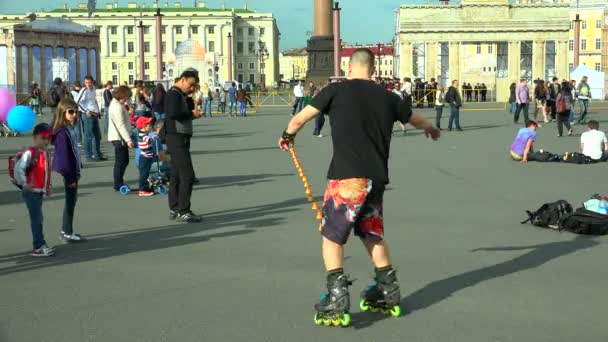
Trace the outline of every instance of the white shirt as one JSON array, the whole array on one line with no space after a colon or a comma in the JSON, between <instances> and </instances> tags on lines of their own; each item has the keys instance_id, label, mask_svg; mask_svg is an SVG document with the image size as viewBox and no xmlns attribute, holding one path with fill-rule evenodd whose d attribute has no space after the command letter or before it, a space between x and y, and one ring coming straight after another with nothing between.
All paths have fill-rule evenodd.
<instances>
[{"instance_id":1,"label":"white shirt","mask_svg":"<svg viewBox=\"0 0 608 342\"><path fill-rule=\"evenodd\" d=\"M581 135L581 145L583 145L583 149L582 153L587 156L595 160L598 160L602 158L604 144L608 143L608 140L605 133L602 131L595 130L591 130L586 132Z\"/></svg>"},{"instance_id":2,"label":"white shirt","mask_svg":"<svg viewBox=\"0 0 608 342\"><path fill-rule=\"evenodd\" d=\"M75 99L81 111L92 112L99 115L100 111L96 96L96 89L87 89L86 87L82 88L78 95L79 96Z\"/></svg>"},{"instance_id":3,"label":"white shirt","mask_svg":"<svg viewBox=\"0 0 608 342\"><path fill-rule=\"evenodd\" d=\"M296 85L293 90L294 96L299 98L304 97L304 87L300 85Z\"/></svg>"},{"instance_id":4,"label":"white shirt","mask_svg":"<svg viewBox=\"0 0 608 342\"><path fill-rule=\"evenodd\" d=\"M412 93L412 83L408 82L405 82L402 87L401 90L404 94L411 95Z\"/></svg>"}]
</instances>

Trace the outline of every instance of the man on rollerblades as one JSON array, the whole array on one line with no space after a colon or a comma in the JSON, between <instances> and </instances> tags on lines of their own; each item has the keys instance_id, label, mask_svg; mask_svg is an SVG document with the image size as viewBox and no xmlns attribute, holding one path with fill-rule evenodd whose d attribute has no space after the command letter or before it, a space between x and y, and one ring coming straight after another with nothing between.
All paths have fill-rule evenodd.
<instances>
[{"instance_id":1,"label":"man on rollerblades","mask_svg":"<svg viewBox=\"0 0 608 342\"><path fill-rule=\"evenodd\" d=\"M396 276L389 257L387 244L383 238L382 204L385 187L388 182L388 162L390 142L394 122L408 123L424 131L427 137L437 140L441 132L424 118L412 113L411 104L373 82L370 77L374 72L374 54L369 49L363 48L354 51L349 64L350 78L343 82L330 84L314 97L312 102L293 118L279 140L281 150L288 150L299 130L320 113L327 113L330 117L333 147L333 156L328 173L328 183L324 198L322 228L322 252L327 275L327 293L316 306L315 324L349 326L350 297L348 288L351 283L343 271L344 247L351 230L360 238L375 266L375 284L364 291L360 306L362 310L381 310L396 316L400 315L400 292Z\"/></svg>"}]
</instances>

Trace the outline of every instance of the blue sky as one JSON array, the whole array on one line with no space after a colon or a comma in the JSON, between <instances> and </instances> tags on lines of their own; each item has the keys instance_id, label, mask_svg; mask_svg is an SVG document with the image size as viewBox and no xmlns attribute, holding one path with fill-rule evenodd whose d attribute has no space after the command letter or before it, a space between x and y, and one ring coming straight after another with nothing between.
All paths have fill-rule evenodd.
<instances>
[{"instance_id":1,"label":"blue sky","mask_svg":"<svg viewBox=\"0 0 608 342\"><path fill-rule=\"evenodd\" d=\"M391 41L394 30L394 11L400 4L423 3L438 3L438 0L343 0L339 3L342 8L342 34L343 40L349 43L376 43L380 41ZM277 20L281 34L281 50L305 46L307 37L306 32L312 30L313 0L206 0L207 7L220 7L223 1L229 7L241 8L246 2L250 9L258 11L273 12ZM80 2L86 2L86 0L28 0L22 1L0 0L0 13L22 13L35 11L44 8L48 9L60 7L65 3L73 7ZM180 0L183 7L193 6L195 0ZM97 0L97 6L99 7L114 0ZM139 0L119 0L120 4L125 6L129 1L143 2ZM153 0L146 0L146 4L151 4ZM171 4L176 0L170 0Z\"/></svg>"}]
</instances>

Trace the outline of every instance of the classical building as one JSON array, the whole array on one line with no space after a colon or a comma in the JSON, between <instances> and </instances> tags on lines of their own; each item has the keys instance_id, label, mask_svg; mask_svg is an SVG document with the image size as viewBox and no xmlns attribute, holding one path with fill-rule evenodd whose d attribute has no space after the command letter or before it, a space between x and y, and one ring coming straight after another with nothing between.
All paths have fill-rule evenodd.
<instances>
[{"instance_id":1,"label":"classical building","mask_svg":"<svg viewBox=\"0 0 608 342\"><path fill-rule=\"evenodd\" d=\"M118 2L108 3L102 8L97 8L89 18L86 3L79 4L76 8L65 7L35 14L40 18L64 18L86 26L93 27L99 31L101 64L101 82L111 80L117 83L125 82L132 84L134 80L141 78L141 68L144 72L143 79L154 80L160 77L165 79L177 76L168 74L167 70L177 70L175 51L181 41L196 40L205 51L207 61L213 60L218 74L217 79L221 83L230 78L243 82L272 84L279 79L279 31L274 16L270 13L258 13L245 7L241 9L228 8L214 9L206 7L205 1L199 1L196 8L182 7L181 2L174 2L172 8L167 1L160 5L157 1L150 5L132 2L125 7L119 7ZM0 26L5 26L26 21L26 16L4 15L0 13ZM162 58L161 71L156 65L160 49ZM158 28L156 13L159 8L162 22ZM159 47L156 40L157 28L160 32L161 38ZM138 38L141 29L143 33L143 45ZM141 65L139 55L143 55L143 69Z\"/></svg>"},{"instance_id":2,"label":"classical building","mask_svg":"<svg viewBox=\"0 0 608 342\"><path fill-rule=\"evenodd\" d=\"M580 0L577 5L577 1L573 1L571 5L570 18L569 60L569 68L571 71L574 67L574 33L576 16L578 13L580 22L579 60L579 64L583 64L592 69L608 74L608 0Z\"/></svg>"},{"instance_id":3,"label":"classical building","mask_svg":"<svg viewBox=\"0 0 608 342\"><path fill-rule=\"evenodd\" d=\"M446 85L453 79L471 83L484 83L490 88L496 88L497 101L506 101L509 95L509 84L520 79L547 79L555 77L569 78L568 60L569 24L570 3L561 0L549 1L516 0L512 5L508 0L462 0L458 4L443 0L434 5L404 5L399 8L396 38L397 49L395 70L399 78L408 76L426 79L435 78Z\"/></svg>"},{"instance_id":4,"label":"classical building","mask_svg":"<svg viewBox=\"0 0 608 342\"><path fill-rule=\"evenodd\" d=\"M100 78L100 54L99 31L93 28L77 24L61 18L41 19L30 17L33 21L12 26L11 30L5 30L0 41L0 85L13 89L20 94L27 93L30 83L35 82L39 84L43 93L51 86L55 78L59 77L68 82L80 81L87 75Z\"/></svg>"},{"instance_id":5,"label":"classical building","mask_svg":"<svg viewBox=\"0 0 608 342\"><path fill-rule=\"evenodd\" d=\"M308 54L305 48L296 48L285 51L281 54L280 61L280 66L282 78L284 80L301 80L306 78L308 67Z\"/></svg>"},{"instance_id":6,"label":"classical building","mask_svg":"<svg viewBox=\"0 0 608 342\"><path fill-rule=\"evenodd\" d=\"M385 79L394 79L394 52L392 43L387 44L379 43L380 44L366 45L343 45L341 51L341 68L344 75L348 76L348 66L351 56L356 49L364 47L368 48L373 52L376 57L375 64L375 72L372 77L376 78L378 77Z\"/></svg>"}]
</instances>

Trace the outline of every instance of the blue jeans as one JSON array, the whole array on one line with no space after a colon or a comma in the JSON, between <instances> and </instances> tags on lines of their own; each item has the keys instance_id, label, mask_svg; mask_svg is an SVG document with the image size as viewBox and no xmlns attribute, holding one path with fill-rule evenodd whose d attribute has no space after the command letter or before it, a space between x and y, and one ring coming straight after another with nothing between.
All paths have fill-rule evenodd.
<instances>
[{"instance_id":1,"label":"blue jeans","mask_svg":"<svg viewBox=\"0 0 608 342\"><path fill-rule=\"evenodd\" d=\"M325 118L323 113L320 113L315 119L315 125L313 133L313 135L317 136L321 134L321 131L325 123Z\"/></svg>"},{"instance_id":2,"label":"blue jeans","mask_svg":"<svg viewBox=\"0 0 608 342\"><path fill-rule=\"evenodd\" d=\"M101 136L99 123L99 119L97 116L89 117L85 114L82 115L82 120L84 128L84 142L85 158L90 159L99 158L102 156L100 148L101 140Z\"/></svg>"},{"instance_id":3,"label":"blue jeans","mask_svg":"<svg viewBox=\"0 0 608 342\"><path fill-rule=\"evenodd\" d=\"M203 108L203 112L209 116L210 117L212 117L212 102L211 98L208 97L204 99Z\"/></svg>"},{"instance_id":4,"label":"blue jeans","mask_svg":"<svg viewBox=\"0 0 608 342\"><path fill-rule=\"evenodd\" d=\"M456 129L460 129L459 114L459 106L452 104L450 104L451 111L450 114L449 120L448 129L452 129L454 123Z\"/></svg>"},{"instance_id":5,"label":"blue jeans","mask_svg":"<svg viewBox=\"0 0 608 342\"><path fill-rule=\"evenodd\" d=\"M153 163L153 158L147 158L141 155L140 154L138 169L139 167L139 191L149 191L149 185L148 180L150 172L151 167Z\"/></svg>"},{"instance_id":6,"label":"blue jeans","mask_svg":"<svg viewBox=\"0 0 608 342\"><path fill-rule=\"evenodd\" d=\"M246 116L246 105L247 105L246 101L240 101L239 103L240 111L240 115L242 116Z\"/></svg>"},{"instance_id":7,"label":"blue jeans","mask_svg":"<svg viewBox=\"0 0 608 342\"><path fill-rule=\"evenodd\" d=\"M23 190L22 195L23 199L28 209L30 219L31 229L33 240L33 249L38 249L42 246L46 244L43 233L43 216L42 211L43 193L39 193L27 191Z\"/></svg>"},{"instance_id":8,"label":"blue jeans","mask_svg":"<svg viewBox=\"0 0 608 342\"><path fill-rule=\"evenodd\" d=\"M166 114L157 112L154 112L154 117L156 121L163 120L165 120Z\"/></svg>"},{"instance_id":9,"label":"blue jeans","mask_svg":"<svg viewBox=\"0 0 608 342\"><path fill-rule=\"evenodd\" d=\"M296 114L300 112L302 109L304 98L302 97L296 97L296 99L295 103L293 107L293 111L292 114Z\"/></svg>"},{"instance_id":10,"label":"blue jeans","mask_svg":"<svg viewBox=\"0 0 608 342\"><path fill-rule=\"evenodd\" d=\"M229 113L231 114L236 113L236 101L230 100L229 103Z\"/></svg>"},{"instance_id":11,"label":"blue jeans","mask_svg":"<svg viewBox=\"0 0 608 342\"><path fill-rule=\"evenodd\" d=\"M580 116L578 121L579 123L583 123L585 118L587 114L589 101L588 99L579 99L579 103L581 111L580 112Z\"/></svg>"},{"instance_id":12,"label":"blue jeans","mask_svg":"<svg viewBox=\"0 0 608 342\"><path fill-rule=\"evenodd\" d=\"M509 112L512 114L514 114L516 110L517 106L517 103L515 102L513 102L509 104Z\"/></svg>"},{"instance_id":13,"label":"blue jeans","mask_svg":"<svg viewBox=\"0 0 608 342\"><path fill-rule=\"evenodd\" d=\"M222 101L221 103L218 99L217 107L217 111L218 113L222 112Z\"/></svg>"}]
</instances>

